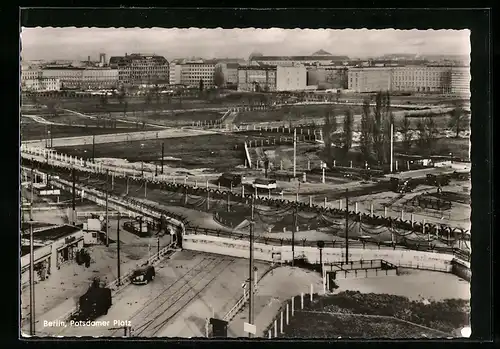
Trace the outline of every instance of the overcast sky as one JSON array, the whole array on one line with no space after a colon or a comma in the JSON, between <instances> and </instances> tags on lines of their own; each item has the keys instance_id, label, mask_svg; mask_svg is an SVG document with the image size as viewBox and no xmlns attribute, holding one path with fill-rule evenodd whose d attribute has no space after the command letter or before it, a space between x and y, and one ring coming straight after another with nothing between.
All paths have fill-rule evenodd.
<instances>
[{"instance_id":1,"label":"overcast sky","mask_svg":"<svg viewBox=\"0 0 500 349\"><path fill-rule=\"evenodd\" d=\"M259 52L265 55L308 55L322 48L334 55L347 55L351 57L365 57L393 53L438 54L470 54L470 34L468 30L372 30L363 29L359 30L273 29L169 29L157 28L145 29L79 28L69 27L67 28L23 28L21 36L23 60L53 59L86 60L89 55L97 61L99 52L106 53L108 58L113 55L122 55L126 53L154 53L164 56L168 59L190 57L214 58L231 57L247 58L252 52Z\"/></svg>"}]
</instances>

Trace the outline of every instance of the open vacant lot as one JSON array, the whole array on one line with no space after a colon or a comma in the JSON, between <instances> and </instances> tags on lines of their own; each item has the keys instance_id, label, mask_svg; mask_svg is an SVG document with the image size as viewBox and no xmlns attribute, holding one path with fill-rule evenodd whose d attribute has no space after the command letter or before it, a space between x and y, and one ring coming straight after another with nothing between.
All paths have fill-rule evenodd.
<instances>
[{"instance_id":1,"label":"open vacant lot","mask_svg":"<svg viewBox=\"0 0 500 349\"><path fill-rule=\"evenodd\" d=\"M245 138L237 135L213 134L215 135L207 135L188 137L140 141L124 142L96 145L95 150L96 157L115 158L122 158L131 161L143 161L159 163L161 156L162 142L165 143L165 164L177 167L194 168L212 168L222 171L228 170L240 165L244 165L244 152L241 146ZM91 152L92 145L58 148L58 151L80 157L86 157L86 153ZM234 149L236 145L239 145L238 149Z\"/></svg>"}]
</instances>

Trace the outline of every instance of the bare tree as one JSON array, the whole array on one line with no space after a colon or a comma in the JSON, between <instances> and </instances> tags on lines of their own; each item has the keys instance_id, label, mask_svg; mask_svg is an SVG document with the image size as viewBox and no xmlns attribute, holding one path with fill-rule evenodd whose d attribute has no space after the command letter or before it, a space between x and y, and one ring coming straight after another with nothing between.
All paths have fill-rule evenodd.
<instances>
[{"instance_id":1,"label":"bare tree","mask_svg":"<svg viewBox=\"0 0 500 349\"><path fill-rule=\"evenodd\" d=\"M225 82L225 78L222 66L218 65L219 66L216 66L214 73L214 84L217 88L221 88L224 86Z\"/></svg>"},{"instance_id":2,"label":"bare tree","mask_svg":"<svg viewBox=\"0 0 500 349\"><path fill-rule=\"evenodd\" d=\"M403 139L403 148L405 152L409 152L411 148L412 142L412 137L413 135L411 131L411 124L410 119L408 116L404 116L404 117L401 122L400 131L402 135Z\"/></svg>"},{"instance_id":3,"label":"bare tree","mask_svg":"<svg viewBox=\"0 0 500 349\"><path fill-rule=\"evenodd\" d=\"M430 150L435 146L436 138L437 140L439 133L439 129L438 131L437 126L433 117L431 116L427 116L424 120L424 122L426 130L426 145L429 150Z\"/></svg>"},{"instance_id":4,"label":"bare tree","mask_svg":"<svg viewBox=\"0 0 500 349\"><path fill-rule=\"evenodd\" d=\"M461 105L457 105L453 110L451 113L450 118L448 125L448 127L452 128L455 132L455 138L458 138L461 131L463 131L467 129L467 119L465 111Z\"/></svg>"},{"instance_id":5,"label":"bare tree","mask_svg":"<svg viewBox=\"0 0 500 349\"><path fill-rule=\"evenodd\" d=\"M373 127L373 119L370 110L370 101L366 98L363 103L363 108L361 117L360 140L360 149L362 154L365 161L369 161L372 160L373 144L373 135L372 131Z\"/></svg>"},{"instance_id":6,"label":"bare tree","mask_svg":"<svg viewBox=\"0 0 500 349\"><path fill-rule=\"evenodd\" d=\"M417 145L421 153L426 154L428 153L427 144L427 133L426 126L423 119L419 117L419 119L416 126L418 132L418 136Z\"/></svg>"},{"instance_id":7,"label":"bare tree","mask_svg":"<svg viewBox=\"0 0 500 349\"><path fill-rule=\"evenodd\" d=\"M337 129L337 122L336 117L334 111L326 110L325 112L323 129L322 129L325 148L325 154L326 161L325 161L328 166L331 166L333 161L333 151L334 133Z\"/></svg>"},{"instance_id":8,"label":"bare tree","mask_svg":"<svg viewBox=\"0 0 500 349\"><path fill-rule=\"evenodd\" d=\"M342 140L344 153L346 156L352 146L353 132L353 124L354 120L352 111L350 109L346 109L344 114L343 125Z\"/></svg>"}]
</instances>

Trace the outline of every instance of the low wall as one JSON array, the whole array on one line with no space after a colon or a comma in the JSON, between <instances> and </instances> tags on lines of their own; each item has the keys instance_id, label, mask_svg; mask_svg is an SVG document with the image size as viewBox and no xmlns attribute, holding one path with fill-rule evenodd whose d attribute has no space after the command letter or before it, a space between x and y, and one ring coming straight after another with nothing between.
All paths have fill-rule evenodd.
<instances>
[{"instance_id":1,"label":"low wall","mask_svg":"<svg viewBox=\"0 0 500 349\"><path fill-rule=\"evenodd\" d=\"M382 250L372 250L353 248L349 250L349 258L352 260L361 260L382 259L391 263L397 266L422 269L437 270L445 272L452 272L453 260L453 255L407 250L394 250L390 249ZM183 236L183 248L189 250L225 255L243 258L248 258L249 251L249 242L247 241L203 235L190 235L188 234ZM271 246L258 243L254 243L254 259L270 262L289 262L292 258L291 246ZM319 249L314 247L309 247L295 246L295 258L304 257L310 263L319 263ZM325 264L341 261L345 259L345 249L337 248L324 248L322 257Z\"/></svg>"}]
</instances>

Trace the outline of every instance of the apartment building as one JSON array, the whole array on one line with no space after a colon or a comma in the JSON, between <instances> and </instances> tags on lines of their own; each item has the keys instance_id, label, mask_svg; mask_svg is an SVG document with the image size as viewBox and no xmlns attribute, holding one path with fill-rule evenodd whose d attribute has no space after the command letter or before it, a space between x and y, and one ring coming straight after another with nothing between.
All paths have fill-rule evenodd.
<instances>
[{"instance_id":1,"label":"apartment building","mask_svg":"<svg viewBox=\"0 0 500 349\"><path fill-rule=\"evenodd\" d=\"M42 70L37 67L38 68L33 68L29 66L23 66L21 72L21 82L28 80L34 80L42 77Z\"/></svg>"},{"instance_id":2,"label":"apartment building","mask_svg":"<svg viewBox=\"0 0 500 349\"><path fill-rule=\"evenodd\" d=\"M399 66L401 67L393 67L392 90L396 91L415 92L451 93L450 86L451 68L446 66Z\"/></svg>"},{"instance_id":3,"label":"apartment building","mask_svg":"<svg viewBox=\"0 0 500 349\"><path fill-rule=\"evenodd\" d=\"M358 92L370 92L391 90L392 69L383 67L379 68L378 67L374 68L349 68L348 73L348 89Z\"/></svg>"},{"instance_id":4,"label":"apartment building","mask_svg":"<svg viewBox=\"0 0 500 349\"><path fill-rule=\"evenodd\" d=\"M135 85L141 84L160 83L168 82L170 77L169 64L165 57L152 54L145 54L135 53L128 55L111 57L109 63L110 68L117 69L118 73L119 82L124 84Z\"/></svg>"},{"instance_id":5,"label":"apartment building","mask_svg":"<svg viewBox=\"0 0 500 349\"><path fill-rule=\"evenodd\" d=\"M45 67L42 71L42 77L46 79L59 79L62 88L74 89L78 89L82 87L83 73L86 68L68 67Z\"/></svg>"},{"instance_id":6,"label":"apartment building","mask_svg":"<svg viewBox=\"0 0 500 349\"><path fill-rule=\"evenodd\" d=\"M82 76L81 89L102 89L117 88L119 83L119 74L117 69L97 68L91 68L83 70Z\"/></svg>"},{"instance_id":7,"label":"apartment building","mask_svg":"<svg viewBox=\"0 0 500 349\"><path fill-rule=\"evenodd\" d=\"M191 86L199 86L201 80L203 80L204 87L205 89L214 87L214 76L215 68L218 62L214 60L200 60L198 61L185 61L181 66L180 73L180 83L184 85Z\"/></svg>"},{"instance_id":8,"label":"apartment building","mask_svg":"<svg viewBox=\"0 0 500 349\"><path fill-rule=\"evenodd\" d=\"M276 91L301 91L306 89L307 83L307 72L305 66L277 66L276 71Z\"/></svg>"},{"instance_id":9,"label":"apartment building","mask_svg":"<svg viewBox=\"0 0 500 349\"><path fill-rule=\"evenodd\" d=\"M40 92L59 91L61 88L61 83L59 79L38 77L39 78L27 79L23 80L21 84L22 91L33 92Z\"/></svg>"}]
</instances>

